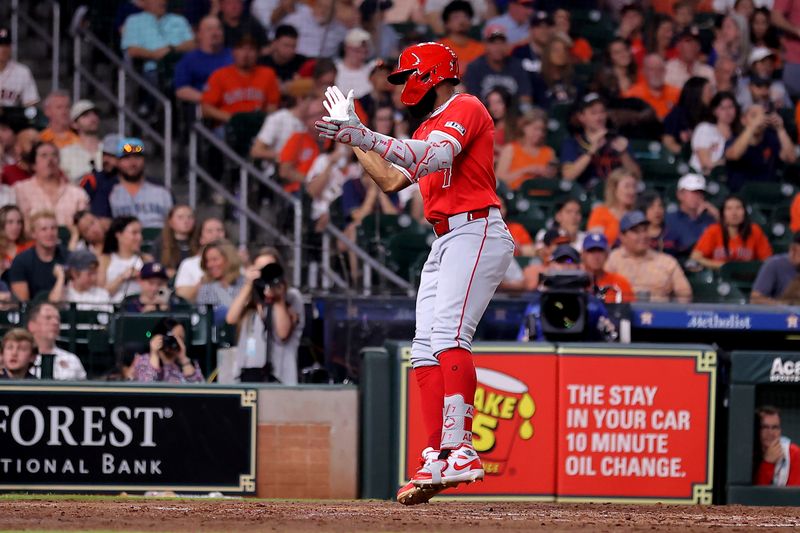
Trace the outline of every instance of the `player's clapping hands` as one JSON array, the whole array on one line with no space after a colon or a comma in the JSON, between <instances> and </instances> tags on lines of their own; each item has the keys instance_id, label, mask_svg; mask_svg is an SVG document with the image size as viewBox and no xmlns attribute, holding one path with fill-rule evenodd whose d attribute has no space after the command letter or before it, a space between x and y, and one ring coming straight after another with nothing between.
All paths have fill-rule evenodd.
<instances>
[{"instance_id":1,"label":"player's clapping hands","mask_svg":"<svg viewBox=\"0 0 800 533\"><path fill-rule=\"evenodd\" d=\"M327 88L325 95L326 99L322 104L329 113L314 124L321 137L334 140L354 147L358 147L365 151L371 150L375 143L375 136L373 132L365 127L355 112L353 90L350 90L346 97L337 86Z\"/></svg>"}]
</instances>

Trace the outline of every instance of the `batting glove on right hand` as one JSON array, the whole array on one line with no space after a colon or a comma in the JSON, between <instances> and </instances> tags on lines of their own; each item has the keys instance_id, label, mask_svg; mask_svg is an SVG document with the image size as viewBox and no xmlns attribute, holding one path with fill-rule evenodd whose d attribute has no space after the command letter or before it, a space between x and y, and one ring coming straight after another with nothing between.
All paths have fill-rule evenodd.
<instances>
[{"instance_id":1,"label":"batting glove on right hand","mask_svg":"<svg viewBox=\"0 0 800 533\"><path fill-rule=\"evenodd\" d=\"M346 98L338 87L334 86L326 89L326 100L322 104L328 112L327 116L322 117L322 120L315 122L315 127L321 137L334 140L338 142L359 148L366 152L373 148L376 141L374 132L365 127L355 112L353 90L350 90Z\"/></svg>"}]
</instances>

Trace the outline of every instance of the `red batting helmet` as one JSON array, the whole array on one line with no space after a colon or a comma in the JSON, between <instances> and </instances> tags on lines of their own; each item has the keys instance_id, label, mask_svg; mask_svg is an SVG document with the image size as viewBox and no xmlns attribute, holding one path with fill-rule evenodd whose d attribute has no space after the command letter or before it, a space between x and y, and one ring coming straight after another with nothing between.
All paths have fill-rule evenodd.
<instances>
[{"instance_id":1,"label":"red batting helmet","mask_svg":"<svg viewBox=\"0 0 800 533\"><path fill-rule=\"evenodd\" d=\"M458 58L452 49L440 43L428 42L413 45L403 51L398 60L398 66L388 77L389 82L396 85L406 84L401 93L401 102L406 106L416 105L431 88L446 80L459 80L459 71Z\"/></svg>"}]
</instances>

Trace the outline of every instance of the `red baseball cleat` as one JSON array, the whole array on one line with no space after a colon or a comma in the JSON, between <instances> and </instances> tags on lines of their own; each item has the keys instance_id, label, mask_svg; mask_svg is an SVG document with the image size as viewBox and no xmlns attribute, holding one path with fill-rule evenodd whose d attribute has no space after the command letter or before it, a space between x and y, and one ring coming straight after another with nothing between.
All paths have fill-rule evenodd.
<instances>
[{"instance_id":1,"label":"red baseball cleat","mask_svg":"<svg viewBox=\"0 0 800 533\"><path fill-rule=\"evenodd\" d=\"M474 449L470 445L462 444L459 448L452 450L443 450L437 459L424 466L414 476L411 481L416 487L427 488L441 486L452 487L465 482L470 483L484 478L484 471L480 460Z\"/></svg>"},{"instance_id":2,"label":"red baseball cleat","mask_svg":"<svg viewBox=\"0 0 800 533\"><path fill-rule=\"evenodd\" d=\"M426 503L433 497L446 488L444 485L437 486L429 485L422 487L415 485L415 480L425 469L430 463L438 459L440 452L439 450L434 450L431 446L423 450L419 460L420 468L410 481L398 490L397 495L398 502L405 505L414 505Z\"/></svg>"}]
</instances>

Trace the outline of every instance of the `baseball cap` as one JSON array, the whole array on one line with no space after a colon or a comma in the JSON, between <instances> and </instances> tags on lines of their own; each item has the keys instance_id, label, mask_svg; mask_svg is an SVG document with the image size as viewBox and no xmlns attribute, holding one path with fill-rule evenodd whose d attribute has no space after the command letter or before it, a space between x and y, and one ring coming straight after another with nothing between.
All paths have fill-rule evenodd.
<instances>
[{"instance_id":1,"label":"baseball cap","mask_svg":"<svg viewBox=\"0 0 800 533\"><path fill-rule=\"evenodd\" d=\"M82 99L84 100L79 100L72 105L70 112L70 120L73 121L77 120L80 116L89 111L97 109L94 103L88 100Z\"/></svg>"},{"instance_id":2,"label":"baseball cap","mask_svg":"<svg viewBox=\"0 0 800 533\"><path fill-rule=\"evenodd\" d=\"M12 43L10 29L3 27L0 30L0 45L11 45Z\"/></svg>"},{"instance_id":3,"label":"baseball cap","mask_svg":"<svg viewBox=\"0 0 800 533\"><path fill-rule=\"evenodd\" d=\"M102 140L102 153L117 156L119 147L119 142L121 138L120 134L111 133L104 136Z\"/></svg>"},{"instance_id":4,"label":"baseball cap","mask_svg":"<svg viewBox=\"0 0 800 533\"><path fill-rule=\"evenodd\" d=\"M679 33L676 39L676 43L684 39L693 39L699 41L700 39L700 34L699 30L697 26L691 25L693 26L689 26Z\"/></svg>"},{"instance_id":5,"label":"baseball cap","mask_svg":"<svg viewBox=\"0 0 800 533\"><path fill-rule=\"evenodd\" d=\"M760 61L769 57L775 57L774 52L768 48L763 46L759 46L754 48L753 48L749 55L748 59L748 63L751 67L755 63Z\"/></svg>"},{"instance_id":6,"label":"baseball cap","mask_svg":"<svg viewBox=\"0 0 800 533\"><path fill-rule=\"evenodd\" d=\"M571 241L568 234L563 230L554 228L546 231L543 237L543 241L546 247L552 244L567 244Z\"/></svg>"},{"instance_id":7,"label":"baseball cap","mask_svg":"<svg viewBox=\"0 0 800 533\"><path fill-rule=\"evenodd\" d=\"M766 86L771 86L772 80L758 76L753 75L749 77L749 83L753 85L765 87Z\"/></svg>"},{"instance_id":8,"label":"baseball cap","mask_svg":"<svg viewBox=\"0 0 800 533\"><path fill-rule=\"evenodd\" d=\"M499 24L490 24L485 27L483 34L485 40L489 41L500 38L507 40L507 33L506 29L503 25Z\"/></svg>"},{"instance_id":9,"label":"baseball cap","mask_svg":"<svg viewBox=\"0 0 800 533\"><path fill-rule=\"evenodd\" d=\"M544 25L552 26L554 24L552 16L548 12L544 11L536 11L531 17L529 23L530 26L533 27Z\"/></svg>"},{"instance_id":10,"label":"baseball cap","mask_svg":"<svg viewBox=\"0 0 800 533\"><path fill-rule=\"evenodd\" d=\"M148 262L143 264L139 275L140 279L150 279L159 278L165 280L169 279L168 278L165 268L160 263L156 262Z\"/></svg>"},{"instance_id":11,"label":"baseball cap","mask_svg":"<svg viewBox=\"0 0 800 533\"><path fill-rule=\"evenodd\" d=\"M637 210L635 211L631 211L625 214L622 218L620 222L620 230L622 233L626 232L635 227L641 225L649 225L649 222L643 212Z\"/></svg>"},{"instance_id":12,"label":"baseball cap","mask_svg":"<svg viewBox=\"0 0 800 533\"><path fill-rule=\"evenodd\" d=\"M583 242L582 246L583 250L587 251L596 249L600 249L606 251L609 249L608 241L604 234L598 233L591 233L586 235Z\"/></svg>"},{"instance_id":13,"label":"baseball cap","mask_svg":"<svg viewBox=\"0 0 800 533\"><path fill-rule=\"evenodd\" d=\"M144 145L141 139L133 137L123 137L119 139L116 154L118 158L133 155L137 155L144 156Z\"/></svg>"},{"instance_id":14,"label":"baseball cap","mask_svg":"<svg viewBox=\"0 0 800 533\"><path fill-rule=\"evenodd\" d=\"M93 266L97 266L99 262L95 254L88 250L77 250L71 253L68 258L66 264L67 269L77 271L83 271L87 270Z\"/></svg>"},{"instance_id":15,"label":"baseball cap","mask_svg":"<svg viewBox=\"0 0 800 533\"><path fill-rule=\"evenodd\" d=\"M698 191L706 191L706 179L701 175L693 173L689 173L681 177L678 181L677 186L677 190Z\"/></svg>"},{"instance_id":16,"label":"baseball cap","mask_svg":"<svg viewBox=\"0 0 800 533\"><path fill-rule=\"evenodd\" d=\"M553 262L570 262L574 264L580 264L580 255L573 247L567 244L558 245L551 256L550 260Z\"/></svg>"},{"instance_id":17,"label":"baseball cap","mask_svg":"<svg viewBox=\"0 0 800 533\"><path fill-rule=\"evenodd\" d=\"M346 45L355 47L360 46L371 41L371 35L365 30L361 28L353 28L347 32L344 41Z\"/></svg>"}]
</instances>

